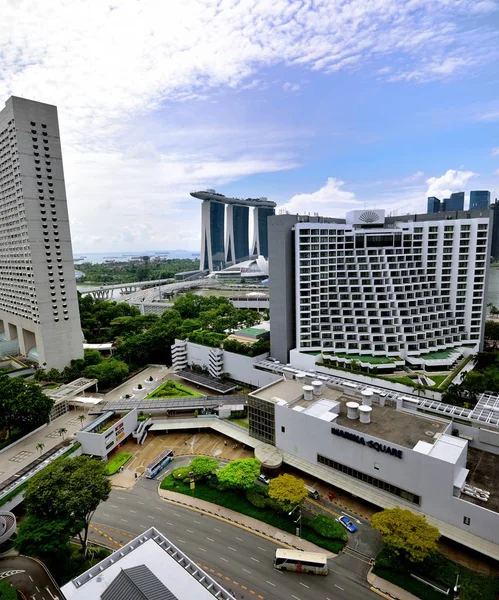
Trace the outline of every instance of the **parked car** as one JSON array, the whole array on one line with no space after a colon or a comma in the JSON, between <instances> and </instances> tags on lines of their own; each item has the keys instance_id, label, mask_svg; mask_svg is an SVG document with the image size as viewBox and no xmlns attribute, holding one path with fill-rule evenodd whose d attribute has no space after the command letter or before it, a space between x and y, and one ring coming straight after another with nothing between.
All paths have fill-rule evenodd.
<instances>
[{"instance_id":1,"label":"parked car","mask_svg":"<svg viewBox=\"0 0 499 600\"><path fill-rule=\"evenodd\" d=\"M266 476L264 474L260 474L257 479L260 482L266 485L269 485L270 483L270 479Z\"/></svg>"},{"instance_id":2,"label":"parked car","mask_svg":"<svg viewBox=\"0 0 499 600\"><path fill-rule=\"evenodd\" d=\"M354 533L357 529L355 525L345 516L342 516L337 519L339 523L349 531L349 532Z\"/></svg>"}]
</instances>

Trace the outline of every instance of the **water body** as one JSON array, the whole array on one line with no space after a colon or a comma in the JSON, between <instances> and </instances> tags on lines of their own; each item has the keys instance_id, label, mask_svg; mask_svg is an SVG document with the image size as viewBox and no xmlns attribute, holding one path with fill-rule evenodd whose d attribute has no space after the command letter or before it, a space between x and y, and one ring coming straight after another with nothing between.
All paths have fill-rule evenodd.
<instances>
[{"instance_id":1,"label":"water body","mask_svg":"<svg viewBox=\"0 0 499 600\"><path fill-rule=\"evenodd\" d=\"M159 256L163 258L174 259L185 259L189 258L194 259L199 259L199 253L185 250L159 251L144 250L144 251L115 252L95 253L74 253L74 260L80 262L89 262L93 264L99 264L113 259L117 262L129 261L129 259L144 256Z\"/></svg>"}]
</instances>

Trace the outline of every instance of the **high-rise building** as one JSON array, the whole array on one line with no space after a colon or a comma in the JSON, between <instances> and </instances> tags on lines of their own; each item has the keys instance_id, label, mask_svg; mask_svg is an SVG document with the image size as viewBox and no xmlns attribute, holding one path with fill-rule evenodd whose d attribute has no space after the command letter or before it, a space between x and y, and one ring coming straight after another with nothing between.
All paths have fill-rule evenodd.
<instances>
[{"instance_id":1,"label":"high-rise building","mask_svg":"<svg viewBox=\"0 0 499 600\"><path fill-rule=\"evenodd\" d=\"M55 106L11 96L0 114L0 346L5 345L36 361L45 368L63 368L72 360L83 356L83 342L79 315L61 151L57 111Z\"/></svg>"},{"instance_id":2,"label":"high-rise building","mask_svg":"<svg viewBox=\"0 0 499 600\"><path fill-rule=\"evenodd\" d=\"M431 196L433 197L428 197L427 202L427 212L430 213L436 213L440 212L441 205L441 201L437 197Z\"/></svg>"},{"instance_id":3,"label":"high-rise building","mask_svg":"<svg viewBox=\"0 0 499 600\"><path fill-rule=\"evenodd\" d=\"M470 191L470 210L485 210L489 209L490 205L490 191L480 190L478 191Z\"/></svg>"},{"instance_id":4,"label":"high-rise building","mask_svg":"<svg viewBox=\"0 0 499 600\"><path fill-rule=\"evenodd\" d=\"M452 220L431 214L386 218L383 210L349 212L345 220L283 215L269 218L271 355L286 363L292 348L302 352L322 352L334 356L372 356L401 358L415 367L424 364L425 356L435 352L445 353L464 345L480 348L484 318L490 237L489 214L460 212Z\"/></svg>"},{"instance_id":5,"label":"high-rise building","mask_svg":"<svg viewBox=\"0 0 499 600\"><path fill-rule=\"evenodd\" d=\"M192 192L191 196L203 200L202 209L202 235L200 269L212 271L222 269L228 264L230 265L247 260L250 256L249 239L249 207L255 210L254 223L258 225L253 234L252 251L257 249L259 254L261 250L266 251L268 247L267 224L267 216L274 213L276 204L264 198L252 198L244 199L227 197L211 189L203 191ZM227 205L225 245L224 246L225 205ZM257 253L252 252L252 256Z\"/></svg>"},{"instance_id":6,"label":"high-rise building","mask_svg":"<svg viewBox=\"0 0 499 600\"><path fill-rule=\"evenodd\" d=\"M227 225L225 251L225 258L226 264L231 264L243 261L249 259L249 207L235 204L229 204L226 209Z\"/></svg>"},{"instance_id":7,"label":"high-rise building","mask_svg":"<svg viewBox=\"0 0 499 600\"><path fill-rule=\"evenodd\" d=\"M256 207L253 211L253 232L252 255L268 257L268 217L275 215L275 209L273 208Z\"/></svg>"},{"instance_id":8,"label":"high-rise building","mask_svg":"<svg viewBox=\"0 0 499 600\"><path fill-rule=\"evenodd\" d=\"M455 211L464 211L464 200L465 192L458 192L456 193L452 193L449 198L444 200L441 209L442 212Z\"/></svg>"}]
</instances>

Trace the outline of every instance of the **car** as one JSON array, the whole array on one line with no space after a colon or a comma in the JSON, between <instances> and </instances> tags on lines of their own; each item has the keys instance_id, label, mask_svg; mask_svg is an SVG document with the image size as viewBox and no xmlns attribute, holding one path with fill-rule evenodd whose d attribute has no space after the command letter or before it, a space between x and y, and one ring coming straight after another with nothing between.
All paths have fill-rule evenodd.
<instances>
[{"instance_id":1,"label":"car","mask_svg":"<svg viewBox=\"0 0 499 600\"><path fill-rule=\"evenodd\" d=\"M339 523L349 531L349 532L354 533L357 529L355 525L345 516L342 516L337 519Z\"/></svg>"},{"instance_id":2,"label":"car","mask_svg":"<svg viewBox=\"0 0 499 600\"><path fill-rule=\"evenodd\" d=\"M270 479L266 476L264 474L260 474L257 479L260 482L266 485L269 485L270 483Z\"/></svg>"}]
</instances>

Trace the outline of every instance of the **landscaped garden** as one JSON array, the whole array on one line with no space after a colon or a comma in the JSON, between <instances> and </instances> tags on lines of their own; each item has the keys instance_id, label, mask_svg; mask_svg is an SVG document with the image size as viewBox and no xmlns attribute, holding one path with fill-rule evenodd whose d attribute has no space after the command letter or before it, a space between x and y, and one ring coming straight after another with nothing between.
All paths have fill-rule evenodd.
<instances>
[{"instance_id":1,"label":"landscaped garden","mask_svg":"<svg viewBox=\"0 0 499 600\"><path fill-rule=\"evenodd\" d=\"M308 494L301 479L290 475L283 475L273 479L268 487L254 483L260 471L260 463L255 459L242 459L231 462L226 467L218 468L217 460L198 457L187 467L176 469L162 481L161 488L167 490L190 495L206 501L241 513L293 534L296 532L296 513L291 518L288 513L302 503ZM333 519L324 515L319 515L313 518L302 517L302 538L335 553L341 551L347 540L347 534L343 527ZM211 461L201 474L197 467L198 461ZM195 489L190 490L190 475L192 471L195 479Z\"/></svg>"},{"instance_id":2,"label":"landscaped garden","mask_svg":"<svg viewBox=\"0 0 499 600\"><path fill-rule=\"evenodd\" d=\"M119 471L119 469L125 465L132 456L132 454L127 452L117 452L106 464L106 475L112 475Z\"/></svg>"},{"instance_id":3,"label":"landscaped garden","mask_svg":"<svg viewBox=\"0 0 499 600\"><path fill-rule=\"evenodd\" d=\"M177 382L170 380L169 379L145 397L147 399L181 398L184 397L199 397L203 395L188 388Z\"/></svg>"}]
</instances>

